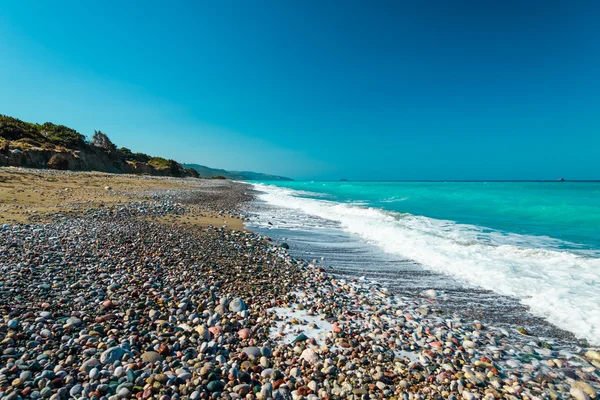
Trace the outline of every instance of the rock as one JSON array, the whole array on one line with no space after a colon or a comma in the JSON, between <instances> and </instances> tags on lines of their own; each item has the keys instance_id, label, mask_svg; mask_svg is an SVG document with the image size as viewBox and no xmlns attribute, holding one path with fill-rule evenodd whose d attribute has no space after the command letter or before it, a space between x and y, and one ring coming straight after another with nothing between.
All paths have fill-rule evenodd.
<instances>
[{"instance_id":1,"label":"rock","mask_svg":"<svg viewBox=\"0 0 600 400\"><path fill-rule=\"evenodd\" d=\"M99 372L98 368L92 368L89 373L89 378L93 380L94 380L99 377Z\"/></svg>"},{"instance_id":2,"label":"rock","mask_svg":"<svg viewBox=\"0 0 600 400\"><path fill-rule=\"evenodd\" d=\"M223 390L224 386L225 385L221 382L216 380L208 383L207 388L210 392L219 392Z\"/></svg>"},{"instance_id":3,"label":"rock","mask_svg":"<svg viewBox=\"0 0 600 400\"><path fill-rule=\"evenodd\" d=\"M248 384L240 384L233 387L233 391L238 394L243 396L249 393L251 389L251 386Z\"/></svg>"},{"instance_id":4,"label":"rock","mask_svg":"<svg viewBox=\"0 0 600 400\"><path fill-rule=\"evenodd\" d=\"M242 299L240 298L234 298L229 305L229 310L233 312L239 312L243 311L247 309L246 305Z\"/></svg>"},{"instance_id":5,"label":"rock","mask_svg":"<svg viewBox=\"0 0 600 400\"><path fill-rule=\"evenodd\" d=\"M547 375L543 373L539 373L534 377L534 381L540 384L547 383L553 383L554 381L552 378Z\"/></svg>"},{"instance_id":6,"label":"rock","mask_svg":"<svg viewBox=\"0 0 600 400\"><path fill-rule=\"evenodd\" d=\"M289 249L289 245L287 243L283 242L284 243L281 243L280 247L284 249Z\"/></svg>"},{"instance_id":7,"label":"rock","mask_svg":"<svg viewBox=\"0 0 600 400\"><path fill-rule=\"evenodd\" d=\"M462 395L463 399L468 400L476 400L477 398L474 394L465 390L462 393Z\"/></svg>"},{"instance_id":8,"label":"rock","mask_svg":"<svg viewBox=\"0 0 600 400\"><path fill-rule=\"evenodd\" d=\"M303 360L312 365L316 363L319 359L318 355L311 349L307 347L302 353L299 359Z\"/></svg>"},{"instance_id":9,"label":"rock","mask_svg":"<svg viewBox=\"0 0 600 400\"><path fill-rule=\"evenodd\" d=\"M524 335L530 336L531 334L528 330L523 327L518 327L517 326L516 331Z\"/></svg>"},{"instance_id":10,"label":"rock","mask_svg":"<svg viewBox=\"0 0 600 400\"><path fill-rule=\"evenodd\" d=\"M475 348L475 343L472 341L468 340L464 340L462 344L463 347L466 348Z\"/></svg>"},{"instance_id":11,"label":"rock","mask_svg":"<svg viewBox=\"0 0 600 400\"><path fill-rule=\"evenodd\" d=\"M101 354L100 361L103 364L110 364L114 363L114 362L122 359L124 355L130 353L124 349L120 347L113 347L108 349Z\"/></svg>"},{"instance_id":12,"label":"rock","mask_svg":"<svg viewBox=\"0 0 600 400\"><path fill-rule=\"evenodd\" d=\"M574 388L580 389L591 399L596 399L597 395L594 389L587 383L583 381L576 381L578 382L574 382L571 386L572 390Z\"/></svg>"},{"instance_id":13,"label":"rock","mask_svg":"<svg viewBox=\"0 0 600 400\"><path fill-rule=\"evenodd\" d=\"M244 353L248 355L250 359L254 360L255 359L259 358L261 355L260 349L257 347L246 347L241 351Z\"/></svg>"},{"instance_id":14,"label":"rock","mask_svg":"<svg viewBox=\"0 0 600 400\"><path fill-rule=\"evenodd\" d=\"M66 322L68 325L75 326L75 327L79 326L84 322L80 319L75 317L69 317Z\"/></svg>"},{"instance_id":15,"label":"rock","mask_svg":"<svg viewBox=\"0 0 600 400\"><path fill-rule=\"evenodd\" d=\"M182 379L180 380L186 381L192 378L192 374L189 372L185 371L177 374L177 378Z\"/></svg>"},{"instance_id":16,"label":"rock","mask_svg":"<svg viewBox=\"0 0 600 400\"><path fill-rule=\"evenodd\" d=\"M50 160L46 163L46 167L50 169L62 170L66 170L69 169L69 157L64 154L58 153L54 155L50 158Z\"/></svg>"},{"instance_id":17,"label":"rock","mask_svg":"<svg viewBox=\"0 0 600 400\"><path fill-rule=\"evenodd\" d=\"M148 352L144 352L141 356L142 361L152 364L160 362L162 362L164 358L157 352L153 351L146 351Z\"/></svg>"},{"instance_id":18,"label":"rock","mask_svg":"<svg viewBox=\"0 0 600 400\"><path fill-rule=\"evenodd\" d=\"M306 341L308 338L304 333L300 333L293 341L292 343L297 343Z\"/></svg>"},{"instance_id":19,"label":"rock","mask_svg":"<svg viewBox=\"0 0 600 400\"><path fill-rule=\"evenodd\" d=\"M69 392L71 396L77 398L78 396L82 391L82 389L83 389L81 384L75 384L70 390L70 392Z\"/></svg>"},{"instance_id":20,"label":"rock","mask_svg":"<svg viewBox=\"0 0 600 400\"><path fill-rule=\"evenodd\" d=\"M80 368L80 370L84 372L89 373L92 369L101 365L101 361L95 358L91 358L83 363Z\"/></svg>"},{"instance_id":21,"label":"rock","mask_svg":"<svg viewBox=\"0 0 600 400\"><path fill-rule=\"evenodd\" d=\"M580 388L576 387L572 387L570 390L570 393L573 398L577 400L590 400L590 398L585 392L585 391Z\"/></svg>"},{"instance_id":22,"label":"rock","mask_svg":"<svg viewBox=\"0 0 600 400\"><path fill-rule=\"evenodd\" d=\"M266 356L264 357L270 358L272 356L272 352L270 348L266 347L261 347L260 349L261 355Z\"/></svg>"},{"instance_id":23,"label":"rock","mask_svg":"<svg viewBox=\"0 0 600 400\"><path fill-rule=\"evenodd\" d=\"M227 312L227 308L224 304L220 304L215 307L215 312L222 316L226 314Z\"/></svg>"},{"instance_id":24,"label":"rock","mask_svg":"<svg viewBox=\"0 0 600 400\"><path fill-rule=\"evenodd\" d=\"M588 359L600 362L600 352L599 352L595 350L588 350L585 354L585 355Z\"/></svg>"},{"instance_id":25,"label":"rock","mask_svg":"<svg viewBox=\"0 0 600 400\"><path fill-rule=\"evenodd\" d=\"M238 332L238 336L242 339L248 339L251 337L252 331L248 328L244 328L239 331Z\"/></svg>"},{"instance_id":26,"label":"rock","mask_svg":"<svg viewBox=\"0 0 600 400\"><path fill-rule=\"evenodd\" d=\"M267 399L271 397L272 397L273 389L272 384L269 382L267 382L267 383L263 385L260 392L262 396L263 399Z\"/></svg>"},{"instance_id":27,"label":"rock","mask_svg":"<svg viewBox=\"0 0 600 400\"><path fill-rule=\"evenodd\" d=\"M208 326L205 324L197 326L193 329L199 334L201 339L205 340L209 340L211 332L209 330Z\"/></svg>"}]
</instances>

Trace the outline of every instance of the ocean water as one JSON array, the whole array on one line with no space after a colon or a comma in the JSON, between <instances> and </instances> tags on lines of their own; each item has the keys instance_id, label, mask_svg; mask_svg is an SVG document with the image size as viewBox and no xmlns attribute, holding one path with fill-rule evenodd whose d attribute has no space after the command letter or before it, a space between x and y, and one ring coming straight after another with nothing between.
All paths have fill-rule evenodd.
<instances>
[{"instance_id":1,"label":"ocean water","mask_svg":"<svg viewBox=\"0 0 600 400\"><path fill-rule=\"evenodd\" d=\"M530 309L531 313L596 345L600 344L600 183L588 182L276 182L255 183L259 199L271 206L285 211L286 230L312 231L340 229L359 238L362 242L400 260L410 260L427 270L445 275L453 280L515 298ZM406 269L405 263L389 261L385 263L386 271Z\"/></svg>"}]
</instances>

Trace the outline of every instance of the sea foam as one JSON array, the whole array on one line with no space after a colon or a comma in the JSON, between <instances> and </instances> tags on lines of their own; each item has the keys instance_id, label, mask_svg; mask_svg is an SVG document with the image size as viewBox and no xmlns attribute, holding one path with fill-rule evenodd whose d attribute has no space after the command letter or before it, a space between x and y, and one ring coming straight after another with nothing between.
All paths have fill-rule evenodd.
<instances>
[{"instance_id":1,"label":"sea foam","mask_svg":"<svg viewBox=\"0 0 600 400\"><path fill-rule=\"evenodd\" d=\"M272 205L297 210L310 215L337 222L347 231L358 235L364 240L378 246L386 252L398 254L411 259L430 269L457 277L469 283L506 295L517 297L535 314L593 344L600 345L600 259L597 255L587 256L560 249L559 240L553 238L513 234L455 222L325 200L303 197L294 190L256 183L260 199Z\"/></svg>"}]
</instances>

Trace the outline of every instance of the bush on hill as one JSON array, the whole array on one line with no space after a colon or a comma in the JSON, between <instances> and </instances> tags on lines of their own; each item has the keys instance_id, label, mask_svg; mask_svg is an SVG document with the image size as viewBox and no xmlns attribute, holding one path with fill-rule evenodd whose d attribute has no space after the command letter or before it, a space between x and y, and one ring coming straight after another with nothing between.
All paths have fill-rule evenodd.
<instances>
[{"instance_id":1,"label":"bush on hill","mask_svg":"<svg viewBox=\"0 0 600 400\"><path fill-rule=\"evenodd\" d=\"M123 147L121 147L118 151L123 157L124 159L128 161L141 162L146 162L146 163L152 158L148 155L143 153L133 153L130 149Z\"/></svg>"},{"instance_id":2,"label":"bush on hill","mask_svg":"<svg viewBox=\"0 0 600 400\"><path fill-rule=\"evenodd\" d=\"M84 148L87 144L84 136L76 131L63 125L57 125L47 122L40 126L40 133L51 143L69 148Z\"/></svg>"},{"instance_id":3,"label":"bush on hill","mask_svg":"<svg viewBox=\"0 0 600 400\"><path fill-rule=\"evenodd\" d=\"M173 160L168 160L161 157L151 157L149 161L147 163L155 168L160 169L168 168L179 167L179 164Z\"/></svg>"},{"instance_id":4,"label":"bush on hill","mask_svg":"<svg viewBox=\"0 0 600 400\"><path fill-rule=\"evenodd\" d=\"M75 130L63 125L58 125L48 122L40 124L25 122L13 117L0 114L0 151L7 154L11 148L26 151L32 147L36 147L55 152L68 152L74 150L80 150L86 153L104 153L108 158L108 164L104 163L102 167L111 170L129 170L122 165L127 161L145 163L164 174L176 176L199 176L197 171L183 168L180 164L173 160L160 157L152 157L143 153L133 153L130 149L123 147L119 149L106 134L100 131L95 131L91 141L86 140L85 136ZM48 167L58 169L65 169L69 167L69 163L66 158L57 156L48 161Z\"/></svg>"},{"instance_id":5,"label":"bush on hill","mask_svg":"<svg viewBox=\"0 0 600 400\"><path fill-rule=\"evenodd\" d=\"M72 129L62 125L58 125L48 122L41 124L28 123L15 118L4 115L0 115L0 137L9 140L18 140L23 143L33 146L41 146L48 143L58 146L63 146L69 148L85 148L87 145L85 140L85 136Z\"/></svg>"}]
</instances>

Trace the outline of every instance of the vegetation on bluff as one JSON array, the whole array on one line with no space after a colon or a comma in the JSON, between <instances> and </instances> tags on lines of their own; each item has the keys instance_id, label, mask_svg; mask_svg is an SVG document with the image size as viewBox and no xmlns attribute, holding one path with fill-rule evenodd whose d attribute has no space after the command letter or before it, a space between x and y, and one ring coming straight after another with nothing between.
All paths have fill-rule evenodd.
<instances>
[{"instance_id":1,"label":"vegetation on bluff","mask_svg":"<svg viewBox=\"0 0 600 400\"><path fill-rule=\"evenodd\" d=\"M95 155L103 159L103 167L108 163L110 169L121 172L146 173L157 173L176 176L199 176L194 169L186 169L174 160L168 160L161 157L153 157L143 153L134 153L129 149L124 147L118 148L104 132L96 130L90 140L75 130L63 125L58 125L48 122L41 124L27 122L8 116L0 114L0 151L7 154L10 150L23 152L32 151L47 151L49 159L45 163L44 167L62 169L82 169L74 167L75 163L69 163L67 155L73 155L77 151L87 154ZM95 170L98 163L85 165L81 168ZM24 166L28 166L26 157L20 157ZM8 158L4 157L9 166ZM76 164L81 167L82 163ZM0 165L4 164L0 160Z\"/></svg>"},{"instance_id":2,"label":"vegetation on bluff","mask_svg":"<svg viewBox=\"0 0 600 400\"><path fill-rule=\"evenodd\" d=\"M58 125L48 122L40 124L25 122L18 119L0 114L0 137L6 140L15 141L23 147L29 147L36 146L40 147L57 146L80 149L85 148L87 145L85 136L70 128L63 125Z\"/></svg>"}]
</instances>

